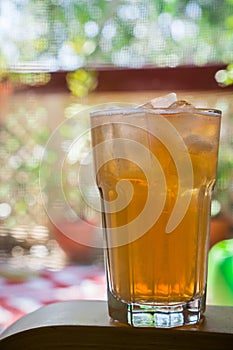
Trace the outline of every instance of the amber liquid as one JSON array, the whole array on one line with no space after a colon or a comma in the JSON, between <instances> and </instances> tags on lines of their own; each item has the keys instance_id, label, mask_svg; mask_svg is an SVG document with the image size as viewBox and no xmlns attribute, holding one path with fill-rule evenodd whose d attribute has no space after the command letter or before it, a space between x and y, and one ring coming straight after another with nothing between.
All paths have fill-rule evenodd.
<instances>
[{"instance_id":1,"label":"amber liquid","mask_svg":"<svg viewBox=\"0 0 233 350\"><path fill-rule=\"evenodd\" d=\"M110 160L98 171L97 182L102 198L109 201L115 200L117 196L116 185L122 179L130 181L133 187L133 198L125 209L109 214L103 209L103 221L105 228L105 236L107 244L110 248L106 249L107 269L111 292L116 298L129 303L137 303L161 305L185 302L203 296L206 285L206 265L208 246L208 237L211 193L215 182L217 155L217 145L208 147L193 147L187 144L193 168L194 182L193 188L185 189L191 192L191 199L187 211L179 225L170 233L166 233L166 225L176 202L179 181L175 163L165 146L161 142L151 135L146 135L150 149L159 161L165 174L167 189L165 205L159 218L150 229L139 238L132 242L118 247L111 248L111 236L107 230L112 227L121 227L137 217L142 210L148 197L148 184L145 174L129 160L124 159ZM155 204L158 198L160 187L156 180L151 189ZM218 134L213 126L208 137Z\"/></svg>"}]
</instances>

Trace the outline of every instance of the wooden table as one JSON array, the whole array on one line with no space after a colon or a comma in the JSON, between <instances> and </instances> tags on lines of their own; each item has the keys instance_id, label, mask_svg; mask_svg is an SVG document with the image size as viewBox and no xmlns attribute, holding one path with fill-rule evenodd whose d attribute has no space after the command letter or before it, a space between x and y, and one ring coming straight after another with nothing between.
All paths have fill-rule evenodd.
<instances>
[{"instance_id":1,"label":"wooden table","mask_svg":"<svg viewBox=\"0 0 233 350\"><path fill-rule=\"evenodd\" d=\"M32 313L25 316L14 324L3 333L0 339L0 350L17 349L50 350L57 349L93 349L97 350L101 349L148 350L152 349L161 350L169 349L173 350L192 349L204 350L213 349L219 350L226 349L233 349L233 307L226 307L208 306L204 320L197 326L191 326L172 329L136 328L113 321L108 317L107 309L107 305L105 301L67 301L46 306Z\"/></svg>"}]
</instances>

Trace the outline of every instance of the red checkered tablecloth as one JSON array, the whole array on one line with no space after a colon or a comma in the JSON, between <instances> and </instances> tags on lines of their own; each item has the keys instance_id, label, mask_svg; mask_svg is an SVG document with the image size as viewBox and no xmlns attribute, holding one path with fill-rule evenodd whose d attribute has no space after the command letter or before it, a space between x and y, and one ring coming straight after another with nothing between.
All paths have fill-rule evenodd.
<instances>
[{"instance_id":1,"label":"red checkered tablecloth","mask_svg":"<svg viewBox=\"0 0 233 350\"><path fill-rule=\"evenodd\" d=\"M82 299L97 300L106 300L106 283L104 270L97 266L68 266L59 271L55 271L43 270L38 272L26 271L14 271L4 268L0 268L0 332L25 314L33 311L44 305L55 302L61 301Z\"/></svg>"}]
</instances>

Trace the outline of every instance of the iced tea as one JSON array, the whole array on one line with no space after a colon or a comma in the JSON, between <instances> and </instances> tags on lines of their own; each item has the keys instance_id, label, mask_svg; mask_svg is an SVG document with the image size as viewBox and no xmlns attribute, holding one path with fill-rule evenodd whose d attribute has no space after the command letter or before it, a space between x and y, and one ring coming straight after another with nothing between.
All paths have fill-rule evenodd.
<instances>
[{"instance_id":1,"label":"iced tea","mask_svg":"<svg viewBox=\"0 0 233 350\"><path fill-rule=\"evenodd\" d=\"M121 321L125 320L134 325L143 325L159 327L168 327L198 322L205 308L206 280L209 225L211 196L215 183L218 152L220 121L220 112L215 110L201 110L189 107L183 108L178 107L161 110L138 109L95 112L92 116L92 139L96 170L96 180L102 199L103 222L106 244L106 258L109 292L109 310L112 317ZM134 228L144 231L134 239L132 229L129 225L142 213L148 200L148 191L150 191L150 210L143 213L144 226ZM168 233L167 227L169 220L175 208L184 212L175 212L181 218ZM123 181L131 183L132 195L129 201L128 187L119 188L117 184ZM127 140L134 141L136 146L141 145L135 152L139 160L131 159L132 142L127 143ZM111 229L123 228L124 241L119 234L119 243L117 233L113 238ZM147 225L153 215L153 208L161 214L147 229ZM190 160L188 172L182 176L181 171L186 171L186 164L182 170L178 170L187 159ZM121 208L114 207L119 197L125 205ZM105 151L100 153L96 146L102 143ZM161 180L161 169L163 174L163 183L167 186L165 195ZM153 167L152 162L155 158L159 164ZM117 145L120 140L125 141L120 144L120 153ZM182 206L182 201L186 201L187 206ZM180 207L176 205L179 198ZM161 127L163 119L166 123ZM186 181L190 175L191 181ZM122 315L123 310L128 315ZM165 135L160 137L160 132Z\"/></svg>"}]
</instances>

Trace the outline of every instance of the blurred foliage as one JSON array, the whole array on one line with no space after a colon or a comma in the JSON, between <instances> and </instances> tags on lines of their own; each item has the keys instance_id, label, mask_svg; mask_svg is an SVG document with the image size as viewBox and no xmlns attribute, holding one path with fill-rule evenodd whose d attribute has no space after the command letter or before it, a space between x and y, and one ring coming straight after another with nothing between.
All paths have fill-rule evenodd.
<instances>
[{"instance_id":1,"label":"blurred foliage","mask_svg":"<svg viewBox=\"0 0 233 350\"><path fill-rule=\"evenodd\" d=\"M9 81L16 85L18 84L21 85L21 84L25 85L34 86L43 85L49 82L50 80L50 74L45 72L35 73L21 73L9 72L8 77L7 76L8 80Z\"/></svg>"},{"instance_id":2,"label":"blurred foliage","mask_svg":"<svg viewBox=\"0 0 233 350\"><path fill-rule=\"evenodd\" d=\"M97 67L107 65L130 67L142 67L148 65L174 67L187 64L202 65L213 63L220 63L229 65L227 69L216 72L216 81L223 86L232 84L233 80L232 66L233 58L233 0L227 0L129 0L4 0L0 0L0 29L1 33L0 48L0 82L10 81L15 87L26 85L34 86L44 84L50 80L50 76L44 72L50 72L61 70L79 72L68 76L67 81L70 91L76 96L83 97L96 86L96 77L88 73L85 83L78 77L85 67Z\"/></svg>"},{"instance_id":3,"label":"blurred foliage","mask_svg":"<svg viewBox=\"0 0 233 350\"><path fill-rule=\"evenodd\" d=\"M219 70L216 74L215 77L216 81L222 86L228 86L232 84L233 84L233 63L232 63L228 65L226 69Z\"/></svg>"},{"instance_id":4,"label":"blurred foliage","mask_svg":"<svg viewBox=\"0 0 233 350\"><path fill-rule=\"evenodd\" d=\"M67 73L66 79L67 81L68 87L74 96L80 97L81 98L87 96L89 92L90 92L95 89L95 88L97 84L97 73L92 71L86 71L82 69L78 70L75 70L77 71Z\"/></svg>"},{"instance_id":5,"label":"blurred foliage","mask_svg":"<svg viewBox=\"0 0 233 350\"><path fill-rule=\"evenodd\" d=\"M203 65L209 63L217 62L228 64L233 61L233 0L227 0L127 0L78 0L1 0L0 5L0 28L1 32L0 49L0 70L4 73L8 67L13 70L28 70L32 71L41 70L51 71L62 70L76 70L85 66L111 65L136 67L150 64L158 66L175 66L183 64Z\"/></svg>"},{"instance_id":6,"label":"blurred foliage","mask_svg":"<svg viewBox=\"0 0 233 350\"><path fill-rule=\"evenodd\" d=\"M228 211L230 211L230 206L233 206L233 201L232 203L228 203L228 201L233 200L230 198L230 194L233 178L233 165L232 148L232 144L230 143L225 143L227 144L220 145L219 154L218 168L216 186L215 195L217 199L221 202L224 207L225 210L228 205L229 207ZM231 215L233 215L232 207L231 207L231 211L232 211Z\"/></svg>"}]
</instances>

